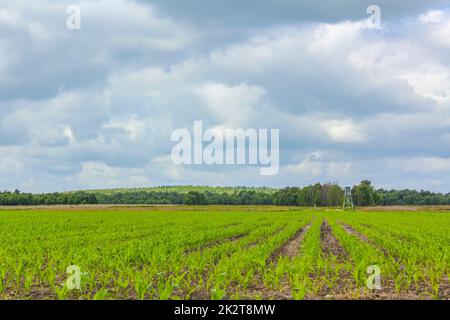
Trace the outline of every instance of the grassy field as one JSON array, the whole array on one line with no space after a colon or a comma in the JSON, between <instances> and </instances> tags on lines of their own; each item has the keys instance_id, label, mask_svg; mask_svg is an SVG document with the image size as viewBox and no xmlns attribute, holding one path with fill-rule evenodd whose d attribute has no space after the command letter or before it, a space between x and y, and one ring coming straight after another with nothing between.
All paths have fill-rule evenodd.
<instances>
[{"instance_id":1,"label":"grassy field","mask_svg":"<svg viewBox=\"0 0 450 320\"><path fill-rule=\"evenodd\" d=\"M71 208L58 207L53 209L0 209L0 299L406 299L450 299L450 213L429 211L367 212L347 212L331 209L295 209L284 207L111 207ZM370 289L366 286L370 271L380 269L381 289ZM66 273L69 266L77 266L81 272L79 289L70 289L67 280L80 273Z\"/></svg>"}]
</instances>

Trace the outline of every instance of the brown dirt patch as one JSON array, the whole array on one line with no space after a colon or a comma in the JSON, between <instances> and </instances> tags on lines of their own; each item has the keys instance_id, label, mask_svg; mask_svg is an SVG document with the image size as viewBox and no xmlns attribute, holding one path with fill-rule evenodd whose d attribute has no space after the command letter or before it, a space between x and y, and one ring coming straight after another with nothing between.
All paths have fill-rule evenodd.
<instances>
[{"instance_id":1,"label":"brown dirt patch","mask_svg":"<svg viewBox=\"0 0 450 320\"><path fill-rule=\"evenodd\" d=\"M340 223L340 224L346 232L352 235L357 237L361 240L365 242L370 242L370 241L365 235L360 233L355 230L349 225L344 223Z\"/></svg>"},{"instance_id":2,"label":"brown dirt patch","mask_svg":"<svg viewBox=\"0 0 450 320\"><path fill-rule=\"evenodd\" d=\"M337 257L337 262L343 262L347 259L348 255L344 248L342 247L334 236L331 228L326 220L324 218L321 228L321 242L322 250L326 256L333 255Z\"/></svg>"},{"instance_id":3,"label":"brown dirt patch","mask_svg":"<svg viewBox=\"0 0 450 320\"><path fill-rule=\"evenodd\" d=\"M281 256L285 256L291 258L295 257L299 252L300 246L301 243L307 231L310 228L311 224L310 222L309 224L305 226L300 229L284 244L281 247L274 251L270 258L269 257L268 262L275 261Z\"/></svg>"},{"instance_id":4,"label":"brown dirt patch","mask_svg":"<svg viewBox=\"0 0 450 320\"><path fill-rule=\"evenodd\" d=\"M290 241L284 245L281 249L281 254L282 256L286 256L291 258L297 256L299 252L300 246L301 243L308 229L310 228L311 224L309 224L297 232L296 233L293 237L292 237Z\"/></svg>"}]
</instances>

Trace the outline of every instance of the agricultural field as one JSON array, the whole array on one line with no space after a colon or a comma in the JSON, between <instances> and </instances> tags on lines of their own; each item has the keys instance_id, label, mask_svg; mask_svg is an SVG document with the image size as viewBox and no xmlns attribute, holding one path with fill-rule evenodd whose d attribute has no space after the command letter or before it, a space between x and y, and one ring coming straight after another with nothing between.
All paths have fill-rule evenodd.
<instances>
[{"instance_id":1,"label":"agricultural field","mask_svg":"<svg viewBox=\"0 0 450 320\"><path fill-rule=\"evenodd\" d=\"M38 209L0 209L0 299L450 299L450 213L433 211L367 212L346 212L334 209L303 209L283 207L101 207ZM378 269L381 282L378 288L368 289L367 280ZM71 287L68 278L73 280L74 272L79 278L79 287Z\"/></svg>"}]
</instances>

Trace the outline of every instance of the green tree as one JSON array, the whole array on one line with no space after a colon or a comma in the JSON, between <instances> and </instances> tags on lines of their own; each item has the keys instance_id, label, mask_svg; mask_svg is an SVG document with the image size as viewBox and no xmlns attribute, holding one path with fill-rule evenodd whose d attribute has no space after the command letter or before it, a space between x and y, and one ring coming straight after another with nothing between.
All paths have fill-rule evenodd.
<instances>
[{"instance_id":1,"label":"green tree","mask_svg":"<svg viewBox=\"0 0 450 320\"><path fill-rule=\"evenodd\" d=\"M344 195L344 191L340 186L336 184L332 184L329 188L327 196L327 205L330 206L342 206Z\"/></svg>"},{"instance_id":2,"label":"green tree","mask_svg":"<svg viewBox=\"0 0 450 320\"><path fill-rule=\"evenodd\" d=\"M375 205L378 198L379 197L375 195L375 191L374 188L369 180L364 180L358 185L353 187L352 191L353 199L355 205L360 206L368 206Z\"/></svg>"},{"instance_id":3,"label":"green tree","mask_svg":"<svg viewBox=\"0 0 450 320\"><path fill-rule=\"evenodd\" d=\"M185 194L183 203L187 205L201 205L206 204L206 198L204 194L199 192L191 191L186 194Z\"/></svg>"}]
</instances>

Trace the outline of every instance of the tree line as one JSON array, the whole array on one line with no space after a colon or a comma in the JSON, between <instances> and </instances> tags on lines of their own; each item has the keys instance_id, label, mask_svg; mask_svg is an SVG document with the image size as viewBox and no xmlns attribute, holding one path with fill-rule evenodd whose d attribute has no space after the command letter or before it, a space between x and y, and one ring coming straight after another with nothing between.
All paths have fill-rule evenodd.
<instances>
[{"instance_id":1,"label":"tree line","mask_svg":"<svg viewBox=\"0 0 450 320\"><path fill-rule=\"evenodd\" d=\"M199 205L274 205L297 206L323 206L336 207L342 205L344 197L344 189L335 183L318 183L301 188L297 187L288 187L280 189L262 188L226 188L192 187L186 186L174 187L135 189L101 190L38 194L24 193L17 190L0 192L0 205L16 206L21 205L72 205L95 204L135 204L139 205L152 204ZM450 193L445 194L426 191L406 190L393 190L375 189L367 179L352 187L352 196L355 206L396 205L450 205Z\"/></svg>"}]
</instances>

